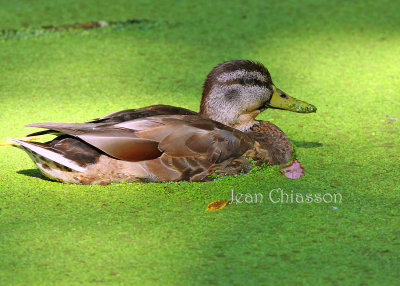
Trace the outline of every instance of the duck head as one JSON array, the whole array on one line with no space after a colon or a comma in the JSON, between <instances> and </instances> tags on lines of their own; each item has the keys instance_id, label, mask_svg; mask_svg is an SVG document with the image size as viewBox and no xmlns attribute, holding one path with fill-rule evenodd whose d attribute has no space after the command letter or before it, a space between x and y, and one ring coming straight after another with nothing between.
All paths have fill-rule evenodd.
<instances>
[{"instance_id":1,"label":"duck head","mask_svg":"<svg viewBox=\"0 0 400 286\"><path fill-rule=\"evenodd\" d=\"M316 112L316 107L312 105L289 96L281 90L275 87L272 81L269 71L260 63L247 60L232 60L218 65L209 73L204 84L200 109L200 114L211 119L222 123L243 131L247 131L256 123L255 119L258 114L268 108L274 108L287 110L295 112L305 113Z\"/></svg>"}]
</instances>

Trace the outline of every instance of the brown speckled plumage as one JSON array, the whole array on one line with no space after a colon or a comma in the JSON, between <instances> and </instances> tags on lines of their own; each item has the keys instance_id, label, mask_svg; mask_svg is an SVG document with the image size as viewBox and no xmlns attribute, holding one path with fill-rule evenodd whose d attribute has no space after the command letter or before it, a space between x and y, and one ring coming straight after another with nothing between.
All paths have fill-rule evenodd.
<instances>
[{"instance_id":1,"label":"brown speckled plumage","mask_svg":"<svg viewBox=\"0 0 400 286\"><path fill-rule=\"evenodd\" d=\"M282 130L275 125L270 122L266 121L261 121L259 125L255 125L252 129L245 133L249 136L249 137L259 142L264 149L270 150L271 158L271 164L274 165L279 164L283 164L287 163L290 159L293 151L289 140L286 136Z\"/></svg>"},{"instance_id":2,"label":"brown speckled plumage","mask_svg":"<svg viewBox=\"0 0 400 286\"><path fill-rule=\"evenodd\" d=\"M274 91L270 74L262 64L242 60L223 63L212 70L205 81L200 113L186 109L164 105L155 105L143 108L118 111L86 123L41 123L27 125L31 127L47 128L47 130L30 134L29 136L58 132L64 134L49 142L39 143L16 140L20 148L26 151L44 175L51 179L66 183L83 184L106 184L125 181L206 181L212 179L212 174L231 175L249 171L252 165L247 158L255 159L258 163L283 164L291 160L292 148L288 139L278 127L269 122L255 121L255 117L267 108Z\"/></svg>"}]
</instances>

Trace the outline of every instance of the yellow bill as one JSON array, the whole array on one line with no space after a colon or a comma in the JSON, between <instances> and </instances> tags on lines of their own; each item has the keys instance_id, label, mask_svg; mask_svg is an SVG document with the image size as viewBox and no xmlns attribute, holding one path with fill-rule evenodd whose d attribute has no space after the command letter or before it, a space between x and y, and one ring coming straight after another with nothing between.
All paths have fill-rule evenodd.
<instances>
[{"instance_id":1,"label":"yellow bill","mask_svg":"<svg viewBox=\"0 0 400 286\"><path fill-rule=\"evenodd\" d=\"M282 91L278 89L273 85L272 84L273 90L274 91L269 101L266 105L270 108L274 108L287 110L300 113L309 113L316 112L317 108L313 105L308 103L289 96Z\"/></svg>"}]
</instances>

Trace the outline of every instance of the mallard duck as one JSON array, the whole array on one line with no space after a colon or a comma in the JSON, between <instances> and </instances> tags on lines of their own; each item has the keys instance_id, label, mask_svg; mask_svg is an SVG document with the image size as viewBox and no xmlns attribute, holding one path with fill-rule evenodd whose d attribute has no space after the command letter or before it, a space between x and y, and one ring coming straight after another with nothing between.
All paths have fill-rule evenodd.
<instances>
[{"instance_id":1,"label":"mallard duck","mask_svg":"<svg viewBox=\"0 0 400 286\"><path fill-rule=\"evenodd\" d=\"M201 103L199 113L183 108L165 105L155 105L138 109L132 109L115 112L86 123L39 123L26 125L30 127L46 128L47 130L30 134L29 137L52 133L58 134L57 138L45 143L33 142L25 140L12 139L14 146L23 149L31 158L42 173L50 179L72 184L109 184L114 182L131 181L154 182L187 180L188 181L206 181L212 179L212 174L231 175L249 171L254 161L273 165L287 163L292 157L292 147L287 137L278 127L269 122L255 120L258 114L268 108L275 108L304 113L316 112L315 106L291 97L275 86L267 69L260 63L247 60L233 60L217 65L208 75L204 83Z\"/></svg>"}]
</instances>

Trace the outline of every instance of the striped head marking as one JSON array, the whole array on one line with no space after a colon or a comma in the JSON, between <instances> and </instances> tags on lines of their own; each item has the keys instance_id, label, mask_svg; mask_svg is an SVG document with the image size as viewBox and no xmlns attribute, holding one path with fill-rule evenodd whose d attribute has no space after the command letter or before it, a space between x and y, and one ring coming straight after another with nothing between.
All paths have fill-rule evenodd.
<instances>
[{"instance_id":1,"label":"striped head marking","mask_svg":"<svg viewBox=\"0 0 400 286\"><path fill-rule=\"evenodd\" d=\"M273 93L272 80L269 72L262 64L246 60L233 60L221 64L215 67L209 74L204 84L200 113L204 116L244 131L249 128L255 123L254 119L259 113L265 109L265 105L268 101Z\"/></svg>"}]
</instances>

